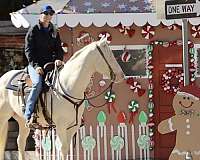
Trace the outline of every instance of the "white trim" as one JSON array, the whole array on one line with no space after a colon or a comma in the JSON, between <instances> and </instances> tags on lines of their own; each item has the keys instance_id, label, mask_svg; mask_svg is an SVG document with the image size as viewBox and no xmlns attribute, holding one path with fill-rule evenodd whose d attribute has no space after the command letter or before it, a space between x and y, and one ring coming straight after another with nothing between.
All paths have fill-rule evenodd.
<instances>
[{"instance_id":1,"label":"white trim","mask_svg":"<svg viewBox=\"0 0 200 160\"><path fill-rule=\"evenodd\" d=\"M168 122L170 131L174 131L173 126L172 119L170 118L169 117Z\"/></svg>"},{"instance_id":2,"label":"white trim","mask_svg":"<svg viewBox=\"0 0 200 160\"><path fill-rule=\"evenodd\" d=\"M77 14L70 13L68 14L57 14L53 17L57 17L57 21L58 22L54 21L58 25L56 26L61 27L66 24L70 27L75 27L79 24L84 27L88 27L93 24L97 27L102 27L106 24L111 27L113 27L119 24L120 23L125 26L130 26L134 24L138 26L143 26L148 23L152 26L158 26L161 22L165 25L169 26L173 24L183 25L182 24L182 20L180 19L167 20L165 19L158 19L156 13L105 13L85 14ZM39 14L34 13L35 14L31 14L32 12L29 11L29 14L22 12L23 13L17 12L15 12L11 13L11 19L14 25L18 28L22 26L26 28L28 27L26 23L26 25L21 21L22 17L32 26L37 23ZM187 20L193 25L195 25L200 24L200 19L198 18L192 18ZM21 14L22 16L23 17L16 16L18 17L14 16L17 14ZM18 21L17 23L15 22Z\"/></svg>"},{"instance_id":3,"label":"white trim","mask_svg":"<svg viewBox=\"0 0 200 160\"><path fill-rule=\"evenodd\" d=\"M194 57L195 59L195 63L194 61L196 69L195 74L196 77L200 77L200 74L198 74L197 69L198 61L197 57L198 57L197 49L200 49L200 44L194 44L195 53Z\"/></svg>"}]
</instances>

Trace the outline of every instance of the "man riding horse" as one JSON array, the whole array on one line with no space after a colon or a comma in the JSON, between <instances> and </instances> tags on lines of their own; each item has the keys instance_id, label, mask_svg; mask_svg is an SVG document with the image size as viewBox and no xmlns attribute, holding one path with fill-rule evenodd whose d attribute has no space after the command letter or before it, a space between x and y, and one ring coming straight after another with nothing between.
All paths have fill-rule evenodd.
<instances>
[{"instance_id":1,"label":"man riding horse","mask_svg":"<svg viewBox=\"0 0 200 160\"><path fill-rule=\"evenodd\" d=\"M30 28L26 36L25 41L25 54L27 58L29 63L28 67L28 71L32 82L32 87L26 103L25 114L24 114L26 121L26 125L27 127L31 127L32 123L32 119L31 117L34 110L34 107L37 100L42 89L43 76L44 74L43 67L46 63L53 62L55 61L55 65L59 66L63 64L62 59L63 59L63 55L64 53L61 46L61 41L58 33L55 27L51 22L52 16L53 16L55 12L51 6L50 5L46 5L42 7L40 16L38 24Z\"/></svg>"}]
</instances>

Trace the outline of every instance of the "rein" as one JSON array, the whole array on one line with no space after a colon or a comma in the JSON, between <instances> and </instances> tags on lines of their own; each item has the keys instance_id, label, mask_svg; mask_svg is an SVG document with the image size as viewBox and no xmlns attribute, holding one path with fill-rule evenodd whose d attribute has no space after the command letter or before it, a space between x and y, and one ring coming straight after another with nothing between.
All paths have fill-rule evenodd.
<instances>
[{"instance_id":1,"label":"rein","mask_svg":"<svg viewBox=\"0 0 200 160\"><path fill-rule=\"evenodd\" d=\"M115 78L116 80L116 75L112 69L99 46L96 45L97 48L102 57L106 63L110 71L110 75L112 83L111 81L110 85L107 88L97 95L92 97L86 98L86 95L84 91L84 98L80 98L74 97L68 94L67 92L63 86L60 81L60 72L63 68L64 67L60 68L62 67L58 68L56 65L54 72L54 78L52 82L53 82L50 87L57 93L74 105L74 107L76 111L76 120L75 124L67 128L67 130L78 125L78 110L82 103L86 100L87 100L90 105L97 108L102 107L108 102L106 102L100 106L96 106L92 104L88 101L95 98L96 98L101 95L107 90L110 88L110 92L112 89L113 85ZM63 93L62 93L56 88L55 87L55 79L57 80L60 87ZM78 100L78 102L73 101L75 100Z\"/></svg>"}]
</instances>

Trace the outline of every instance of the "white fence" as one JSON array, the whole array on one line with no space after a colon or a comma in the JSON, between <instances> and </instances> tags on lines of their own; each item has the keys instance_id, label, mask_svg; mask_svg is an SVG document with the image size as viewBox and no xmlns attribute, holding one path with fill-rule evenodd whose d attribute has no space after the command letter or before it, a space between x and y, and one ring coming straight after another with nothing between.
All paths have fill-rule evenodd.
<instances>
[{"instance_id":1,"label":"white fence","mask_svg":"<svg viewBox=\"0 0 200 160\"><path fill-rule=\"evenodd\" d=\"M74 148L72 142L70 146L70 150L68 155L67 160L114 160L129 159L136 160L134 159L149 160L150 158L150 154L149 147L145 147L145 139L148 139L149 127L147 126L143 126L139 125L139 135L140 139L134 135L137 132L134 125L126 125L123 123L116 126L97 125L96 128L91 126L85 127L81 127L77 133L76 140L76 144ZM43 131L36 130L34 137L36 140L36 152L40 160L61 160L60 150L61 146L59 140L56 136L56 131L54 130L52 131L52 140L49 134L46 135ZM139 145L139 155L136 156L136 149ZM53 141L51 145L51 140ZM149 145L149 140L148 143Z\"/></svg>"}]
</instances>

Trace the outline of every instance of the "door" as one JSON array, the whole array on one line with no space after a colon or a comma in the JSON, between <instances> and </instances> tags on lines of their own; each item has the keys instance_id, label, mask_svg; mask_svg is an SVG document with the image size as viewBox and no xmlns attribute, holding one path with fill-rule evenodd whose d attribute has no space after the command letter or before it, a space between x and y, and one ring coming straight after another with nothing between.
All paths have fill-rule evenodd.
<instances>
[{"instance_id":1,"label":"door","mask_svg":"<svg viewBox=\"0 0 200 160\"><path fill-rule=\"evenodd\" d=\"M163 76L164 73L170 69L174 69L182 71L182 46L176 46L164 47L159 45L158 47L158 45L154 47L153 54L153 64L154 68L153 77L154 89L153 94L154 92L155 113L155 122L156 126L163 120L168 118L174 115L174 111L172 106L172 102L174 94L175 93L167 93L163 88L161 84L161 80ZM156 158L164 160L168 160L169 156L173 149L175 144L176 136L176 132L169 133L164 135L162 135L158 132L157 127L156 127L154 140L155 142L155 158Z\"/></svg>"}]
</instances>

